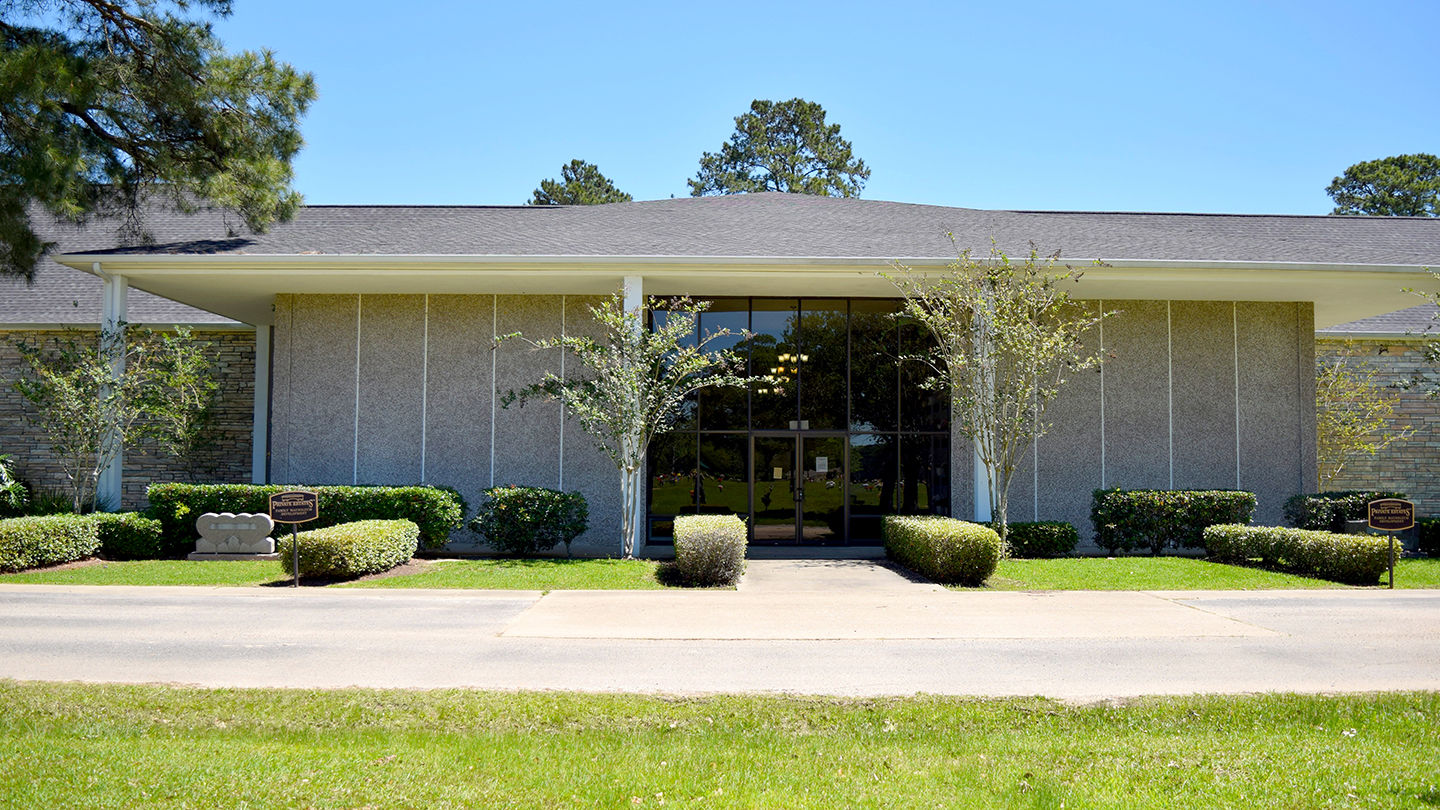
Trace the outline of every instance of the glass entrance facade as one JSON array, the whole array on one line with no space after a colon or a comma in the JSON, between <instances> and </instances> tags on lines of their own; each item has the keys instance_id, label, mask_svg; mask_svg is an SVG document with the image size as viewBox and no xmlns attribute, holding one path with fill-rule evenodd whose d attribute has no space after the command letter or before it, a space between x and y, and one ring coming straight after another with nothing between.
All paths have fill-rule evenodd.
<instances>
[{"instance_id":1,"label":"glass entrance facade","mask_svg":"<svg viewBox=\"0 0 1440 810\"><path fill-rule=\"evenodd\" d=\"M675 515L699 513L738 514L751 526L753 542L784 544L878 544L881 516L896 513L950 513L949 401L944 395L921 387L928 371L921 363L901 359L924 350L928 334L899 316L900 302L891 299L715 298L697 325L702 335L727 327L734 334L724 340L746 360L749 374L768 378L746 389L709 389L688 403L680 426L653 442L649 460L651 542L670 543Z\"/></svg>"}]
</instances>

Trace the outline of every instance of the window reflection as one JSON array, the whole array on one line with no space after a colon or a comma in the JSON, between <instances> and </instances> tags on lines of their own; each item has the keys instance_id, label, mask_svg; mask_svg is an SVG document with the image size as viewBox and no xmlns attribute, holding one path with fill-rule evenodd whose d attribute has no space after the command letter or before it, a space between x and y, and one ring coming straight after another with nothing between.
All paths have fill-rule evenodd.
<instances>
[{"instance_id":1,"label":"window reflection","mask_svg":"<svg viewBox=\"0 0 1440 810\"><path fill-rule=\"evenodd\" d=\"M850 428L857 431L897 430L898 426L898 360L899 340L897 319L898 302L859 300L851 302L850 331L851 358L850 365L851 398L850 405Z\"/></svg>"},{"instance_id":2,"label":"window reflection","mask_svg":"<svg viewBox=\"0 0 1440 810\"><path fill-rule=\"evenodd\" d=\"M727 328L731 334L714 340L706 346L711 350L733 349L742 357L742 377L748 347L743 336L749 328L749 298L734 299L716 299L700 317L699 330L702 335L710 335ZM727 387L702 390L699 395L701 428L708 430L744 430L748 428L748 394L744 388Z\"/></svg>"},{"instance_id":3,"label":"window reflection","mask_svg":"<svg viewBox=\"0 0 1440 810\"><path fill-rule=\"evenodd\" d=\"M793 299L753 299L751 315L751 375L767 377L753 386L751 425L752 429L789 429L797 419L798 383L801 353L796 343L796 322L798 315L798 301Z\"/></svg>"},{"instance_id":4,"label":"window reflection","mask_svg":"<svg viewBox=\"0 0 1440 810\"><path fill-rule=\"evenodd\" d=\"M749 373L768 377L746 389L702 390L675 431L655 440L650 460L652 539L664 542L673 533L673 516L690 512L736 514L748 519L755 541L879 543L883 515L898 513L950 513L949 397L919 387L930 371L925 364L900 358L925 351L930 340L922 328L899 317L900 302L893 300L718 298L700 318L699 335L726 327L734 333L710 346L733 348L747 359ZM656 325L664 325L666 315L657 312ZM806 498L795 499L801 485Z\"/></svg>"},{"instance_id":5,"label":"window reflection","mask_svg":"<svg viewBox=\"0 0 1440 810\"><path fill-rule=\"evenodd\" d=\"M804 299L800 309L798 342L799 350L799 375L800 419L808 422L811 430L845 429L847 419L847 301Z\"/></svg>"}]
</instances>

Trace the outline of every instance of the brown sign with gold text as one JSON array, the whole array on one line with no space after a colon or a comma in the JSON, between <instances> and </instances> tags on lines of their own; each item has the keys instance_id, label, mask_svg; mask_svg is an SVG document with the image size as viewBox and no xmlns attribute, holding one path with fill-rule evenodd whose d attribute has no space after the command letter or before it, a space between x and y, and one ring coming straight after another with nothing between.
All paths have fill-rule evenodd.
<instances>
[{"instance_id":1,"label":"brown sign with gold text","mask_svg":"<svg viewBox=\"0 0 1440 810\"><path fill-rule=\"evenodd\" d=\"M278 492L269 497L269 514L275 523L295 524L309 522L319 518L318 493L302 490Z\"/></svg>"},{"instance_id":2,"label":"brown sign with gold text","mask_svg":"<svg viewBox=\"0 0 1440 810\"><path fill-rule=\"evenodd\" d=\"M1368 502L1368 526L1373 529L1391 531L1407 530L1414 527L1414 503L1402 499L1388 498Z\"/></svg>"}]
</instances>

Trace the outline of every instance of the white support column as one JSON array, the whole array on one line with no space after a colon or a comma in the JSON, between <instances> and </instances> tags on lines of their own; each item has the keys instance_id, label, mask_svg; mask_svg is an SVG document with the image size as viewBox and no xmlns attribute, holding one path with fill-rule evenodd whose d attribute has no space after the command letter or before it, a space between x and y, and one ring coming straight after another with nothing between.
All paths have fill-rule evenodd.
<instances>
[{"instance_id":1,"label":"white support column","mask_svg":"<svg viewBox=\"0 0 1440 810\"><path fill-rule=\"evenodd\" d=\"M257 325L255 331L255 345L252 426L252 484L267 484L268 435L270 408L270 372L272 327L267 325Z\"/></svg>"},{"instance_id":2,"label":"white support column","mask_svg":"<svg viewBox=\"0 0 1440 810\"><path fill-rule=\"evenodd\" d=\"M128 283L123 275L104 273L99 262L93 264L93 271L103 279L101 329L100 341L103 350L110 353L113 370L117 376L124 372L124 349ZM117 511L122 506L123 452L122 447L101 472L97 484L97 495L100 502Z\"/></svg>"},{"instance_id":3,"label":"white support column","mask_svg":"<svg viewBox=\"0 0 1440 810\"><path fill-rule=\"evenodd\" d=\"M643 313L645 300L642 276L624 276L622 283L623 306L627 313ZM637 527L637 540L634 553L638 555L647 543L649 530L647 523L646 491L642 483L642 490L636 498L635 511L633 518ZM644 482L648 481L648 473L642 460L639 480ZM639 328L644 328L642 323Z\"/></svg>"},{"instance_id":4,"label":"white support column","mask_svg":"<svg viewBox=\"0 0 1440 810\"><path fill-rule=\"evenodd\" d=\"M983 523L992 520L991 499L991 489L986 470L978 447L974 448L973 484L974 500L974 521Z\"/></svg>"}]
</instances>

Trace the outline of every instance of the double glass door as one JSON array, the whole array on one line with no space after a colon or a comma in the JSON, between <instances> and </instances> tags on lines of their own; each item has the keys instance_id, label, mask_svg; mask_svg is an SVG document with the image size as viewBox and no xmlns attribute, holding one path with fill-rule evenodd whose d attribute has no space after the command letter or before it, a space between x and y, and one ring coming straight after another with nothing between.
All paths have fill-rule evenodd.
<instances>
[{"instance_id":1,"label":"double glass door","mask_svg":"<svg viewBox=\"0 0 1440 810\"><path fill-rule=\"evenodd\" d=\"M761 543L842 543L845 537L846 438L843 433L756 432L752 434L752 496L754 541Z\"/></svg>"}]
</instances>

